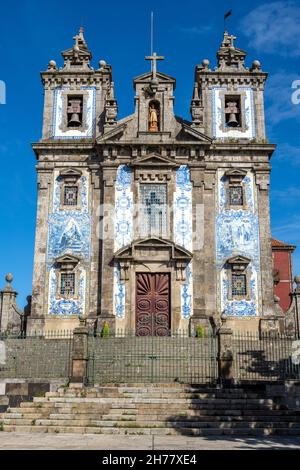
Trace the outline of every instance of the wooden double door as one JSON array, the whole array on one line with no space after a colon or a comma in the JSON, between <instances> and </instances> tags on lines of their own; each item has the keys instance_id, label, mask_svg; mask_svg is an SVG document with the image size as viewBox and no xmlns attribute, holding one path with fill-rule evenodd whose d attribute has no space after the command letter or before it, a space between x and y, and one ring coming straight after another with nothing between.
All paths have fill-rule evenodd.
<instances>
[{"instance_id":1,"label":"wooden double door","mask_svg":"<svg viewBox=\"0 0 300 470\"><path fill-rule=\"evenodd\" d=\"M168 336L170 333L170 277L168 273L136 273L136 336Z\"/></svg>"}]
</instances>

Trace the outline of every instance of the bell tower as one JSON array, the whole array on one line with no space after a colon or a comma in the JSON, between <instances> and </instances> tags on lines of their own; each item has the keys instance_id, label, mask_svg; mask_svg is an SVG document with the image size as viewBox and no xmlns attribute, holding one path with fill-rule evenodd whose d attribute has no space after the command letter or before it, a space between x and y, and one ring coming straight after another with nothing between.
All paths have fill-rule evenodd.
<instances>
[{"instance_id":1,"label":"bell tower","mask_svg":"<svg viewBox=\"0 0 300 470\"><path fill-rule=\"evenodd\" d=\"M95 234L99 216L97 212L101 196L101 181L98 167L95 163L95 139L103 133L105 126L113 125L117 112L117 105L114 98L111 66L100 60L98 69L94 69L91 64L92 55L84 36L83 28L80 28L79 33L73 37L74 43L72 47L62 52L63 66L59 68L54 60L49 61L47 70L41 73L42 83L44 87L44 105L42 139L32 145L37 159L38 197L34 262L32 312L28 325L29 330L55 329L58 317L63 321L58 328L72 328L77 325L79 315L89 316L92 310L93 320L98 310L100 291L96 276L90 276L91 269L98 270L100 244Z\"/></svg>"},{"instance_id":2,"label":"bell tower","mask_svg":"<svg viewBox=\"0 0 300 470\"><path fill-rule=\"evenodd\" d=\"M260 142L264 141L266 137L265 132L264 105L263 93L267 74L261 70L261 66L259 60L254 60L250 68L245 67L246 52L235 46L236 37L225 31L223 40L217 53L217 67L212 69L209 60L205 59L195 69L195 80L191 110L194 127L198 127L207 135L219 140L245 139Z\"/></svg>"},{"instance_id":3,"label":"bell tower","mask_svg":"<svg viewBox=\"0 0 300 470\"><path fill-rule=\"evenodd\" d=\"M134 79L134 87L136 92L135 99L135 114L138 123L137 136L146 136L150 139L162 140L171 136L175 126L174 105L174 97L173 93L175 89L176 83L175 79L169 76L157 71L157 61L165 58L162 56L158 56L155 52L150 56L144 58L152 61L151 72L146 73Z\"/></svg>"}]
</instances>

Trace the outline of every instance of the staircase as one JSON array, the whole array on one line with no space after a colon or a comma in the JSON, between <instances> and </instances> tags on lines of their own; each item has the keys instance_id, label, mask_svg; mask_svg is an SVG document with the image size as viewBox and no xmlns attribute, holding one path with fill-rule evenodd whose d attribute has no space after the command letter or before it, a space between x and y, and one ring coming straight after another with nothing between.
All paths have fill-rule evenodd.
<instances>
[{"instance_id":1,"label":"staircase","mask_svg":"<svg viewBox=\"0 0 300 470\"><path fill-rule=\"evenodd\" d=\"M229 389L207 388L180 384L136 385L112 385L83 388L61 388L56 392L49 392L43 397L35 397L33 402L24 402L17 408L10 408L0 416L3 431L69 433L122 434L133 434L138 435L153 434L198 436L213 435L300 435L300 411L284 410L270 398L266 398L262 392L242 389Z\"/></svg>"}]
</instances>

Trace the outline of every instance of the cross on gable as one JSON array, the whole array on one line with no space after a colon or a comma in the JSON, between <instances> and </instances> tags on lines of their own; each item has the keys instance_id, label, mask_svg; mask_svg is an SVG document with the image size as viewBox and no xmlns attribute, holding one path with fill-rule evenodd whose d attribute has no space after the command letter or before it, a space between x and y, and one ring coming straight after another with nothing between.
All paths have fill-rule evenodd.
<instances>
[{"instance_id":1,"label":"cross on gable","mask_svg":"<svg viewBox=\"0 0 300 470\"><path fill-rule=\"evenodd\" d=\"M157 56L156 52L154 52L151 56L147 56L146 55L145 60L151 60L152 62L152 70L153 78L156 78L157 68L157 60L164 60L164 56Z\"/></svg>"}]
</instances>

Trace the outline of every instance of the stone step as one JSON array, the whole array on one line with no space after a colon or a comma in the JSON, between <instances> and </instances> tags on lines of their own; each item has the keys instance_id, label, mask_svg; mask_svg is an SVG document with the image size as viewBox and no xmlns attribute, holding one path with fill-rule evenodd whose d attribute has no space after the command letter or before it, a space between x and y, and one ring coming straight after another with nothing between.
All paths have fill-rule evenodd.
<instances>
[{"instance_id":1,"label":"stone step","mask_svg":"<svg viewBox=\"0 0 300 470\"><path fill-rule=\"evenodd\" d=\"M205 428L209 427L232 428L259 428L263 427L272 428L290 428L288 429L300 428L300 421L293 422L271 421L269 420L263 421L251 419L252 420L240 420L234 421L220 420L199 420L195 418L188 420L184 416L180 419L163 421L159 420L151 421L147 419L130 421L130 428L162 428L166 427L177 428ZM111 427L128 428L128 420L106 420L102 418L98 420L96 417L80 418L75 419L72 415L69 419L27 419L23 417L3 418L3 425L48 426L84 426Z\"/></svg>"},{"instance_id":2,"label":"stone step","mask_svg":"<svg viewBox=\"0 0 300 470\"><path fill-rule=\"evenodd\" d=\"M46 397L48 398L38 397L34 397L34 403L45 403L49 402L62 403L108 403L129 404L134 403L157 404L177 404L184 405L185 403L217 405L217 406L226 405L239 405L243 404L243 406L252 405L271 405L274 403L272 399L259 398L251 399L213 399L215 398L207 399L203 399L193 398L189 399L176 397L172 399L156 398L147 397L143 398L138 396L131 398L124 398L122 397L118 398L110 397L106 398L100 397L96 397L92 398L88 397Z\"/></svg>"},{"instance_id":3,"label":"stone step","mask_svg":"<svg viewBox=\"0 0 300 470\"><path fill-rule=\"evenodd\" d=\"M84 419L93 418L109 420L144 420L153 421L161 419L168 420L172 419L179 420L185 417L196 419L200 421L205 420L219 421L223 419L226 420L241 420L246 421L253 420L253 413L245 414L245 411L235 412L231 412L225 409L221 414L215 411L209 412L205 410L200 411L196 410L181 410L172 414L169 410L165 410L158 413L149 412L149 409L135 411L127 410L109 410L108 412L96 410L90 410L83 409L78 412L71 410L60 409L58 413L56 410L37 410L40 412L35 412L31 409L27 412L21 411L17 408L1 415L3 419L23 418L32 420L45 418L56 419ZM272 411L268 410L260 414L255 413L255 421L274 421L278 420L287 421L300 421L299 414L287 410L279 411Z\"/></svg>"},{"instance_id":4,"label":"stone step","mask_svg":"<svg viewBox=\"0 0 300 470\"><path fill-rule=\"evenodd\" d=\"M34 432L38 433L42 432L55 433L67 433L90 434L144 435L173 435L196 436L205 436L234 435L238 436L277 435L300 435L300 429L295 429L283 428L279 429L267 428L242 429L238 428L234 429L206 428L201 429L197 428L182 428L178 429L166 428L126 428L94 427L90 426L86 427L58 426L27 426L3 425L3 430L7 432Z\"/></svg>"}]
</instances>

